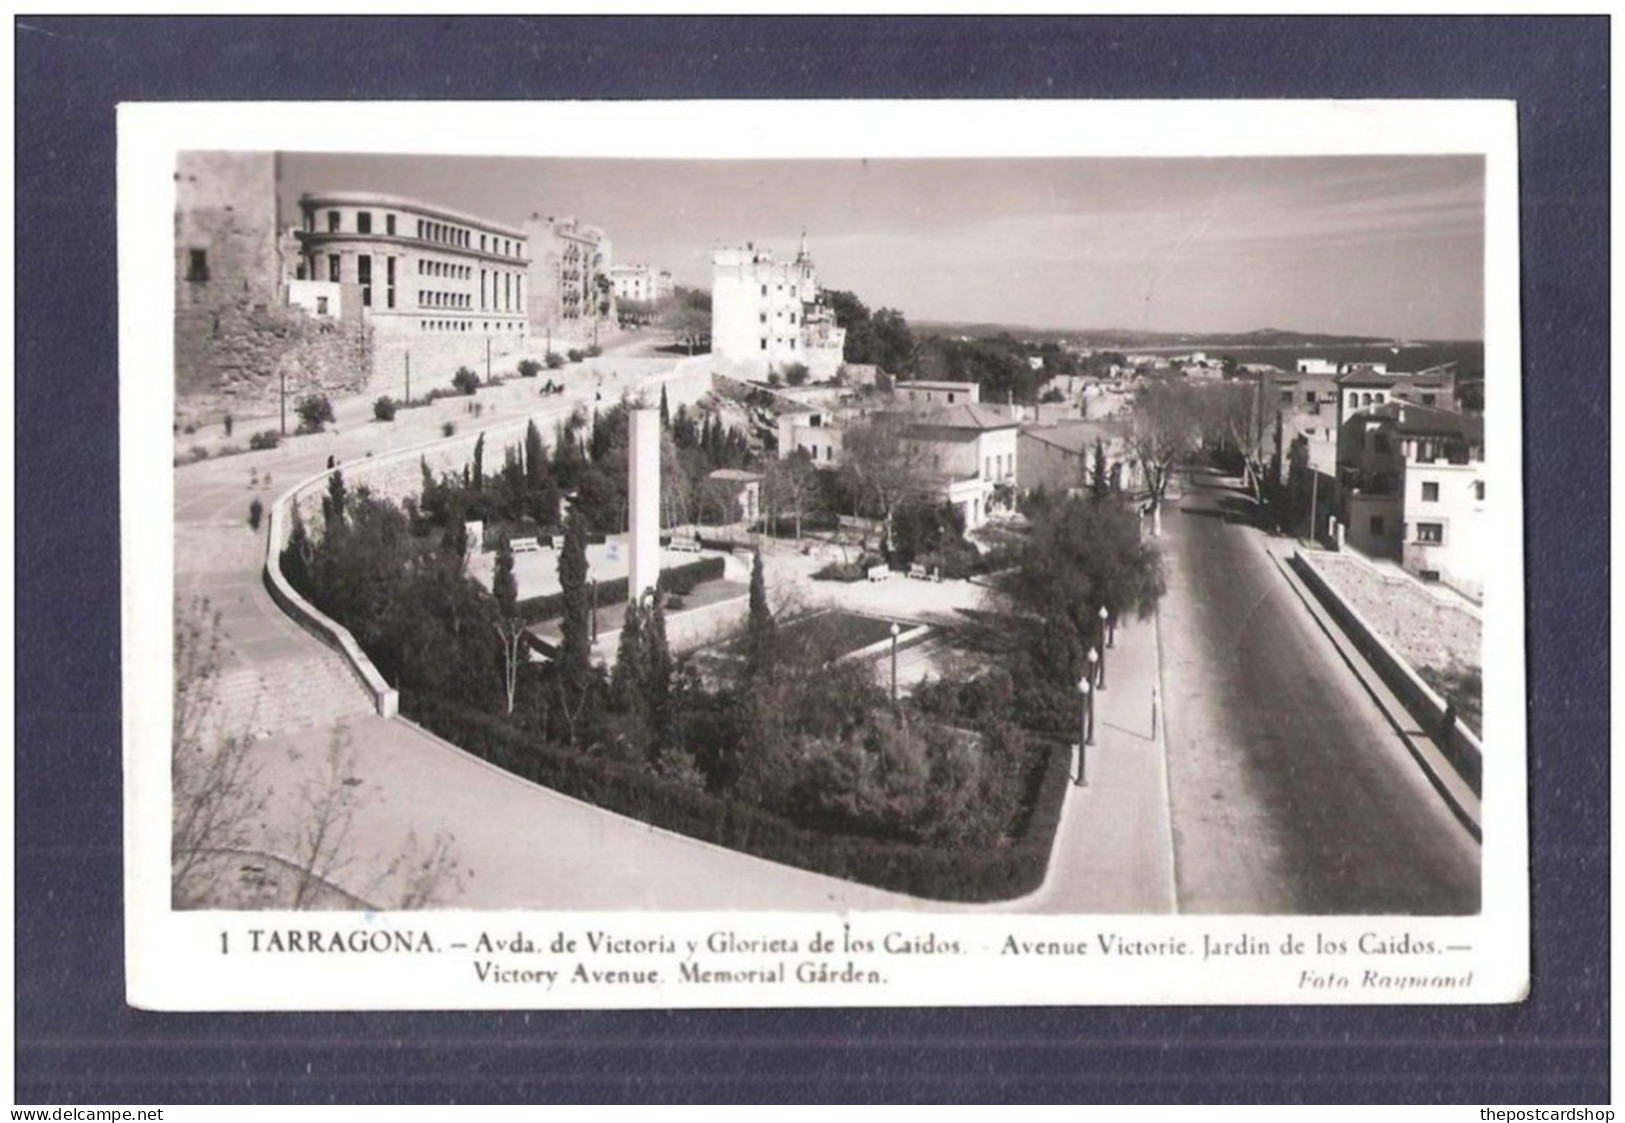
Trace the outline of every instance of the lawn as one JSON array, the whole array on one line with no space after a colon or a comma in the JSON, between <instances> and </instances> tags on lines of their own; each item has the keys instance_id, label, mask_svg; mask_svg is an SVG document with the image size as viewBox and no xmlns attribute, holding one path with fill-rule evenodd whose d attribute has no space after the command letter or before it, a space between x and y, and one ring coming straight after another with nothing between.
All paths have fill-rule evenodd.
<instances>
[{"instance_id":1,"label":"lawn","mask_svg":"<svg viewBox=\"0 0 1625 1123\"><path fill-rule=\"evenodd\" d=\"M781 647L793 645L804 650L818 650L830 662L889 638L892 621L836 609L832 609L779 624L776 639ZM743 657L745 640L737 637L718 648L719 653L733 657Z\"/></svg>"}]
</instances>

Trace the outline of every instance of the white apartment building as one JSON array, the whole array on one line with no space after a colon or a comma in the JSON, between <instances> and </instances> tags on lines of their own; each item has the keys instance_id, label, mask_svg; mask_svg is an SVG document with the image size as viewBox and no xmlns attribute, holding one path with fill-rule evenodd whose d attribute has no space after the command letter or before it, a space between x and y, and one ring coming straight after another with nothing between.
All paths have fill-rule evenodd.
<instances>
[{"instance_id":1,"label":"white apartment building","mask_svg":"<svg viewBox=\"0 0 1625 1123\"><path fill-rule=\"evenodd\" d=\"M845 331L836 325L832 310L820 303L814 267L804 239L794 261L777 262L772 252L749 243L743 247L720 247L713 252L712 351L718 372L746 378L760 378L794 364L806 364L814 381L833 377L843 361Z\"/></svg>"}]
</instances>

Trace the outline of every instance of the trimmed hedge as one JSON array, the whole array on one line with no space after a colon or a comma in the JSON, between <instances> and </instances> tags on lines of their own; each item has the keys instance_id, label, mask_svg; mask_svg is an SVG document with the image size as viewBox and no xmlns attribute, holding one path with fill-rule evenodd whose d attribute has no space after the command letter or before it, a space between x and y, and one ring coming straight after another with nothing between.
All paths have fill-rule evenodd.
<instances>
[{"instance_id":1,"label":"trimmed hedge","mask_svg":"<svg viewBox=\"0 0 1625 1123\"><path fill-rule=\"evenodd\" d=\"M717 557L699 559L660 571L660 589L686 596L703 582L722 578L725 571L725 559ZM563 616L564 596L562 592L520 600L517 605L519 615L529 625ZM623 604L627 601L629 578L620 577L597 584L597 606L602 607ZM589 585L588 596L591 602L593 586Z\"/></svg>"},{"instance_id":2,"label":"trimmed hedge","mask_svg":"<svg viewBox=\"0 0 1625 1123\"><path fill-rule=\"evenodd\" d=\"M1047 744L1042 776L1024 836L992 851L960 852L943 848L828 834L807 830L760 808L667 781L631 765L584 755L534 738L502 718L447 699L413 693L402 696L403 714L476 756L525 779L639 821L773 861L840 878L929 899L975 902L1013 899L1036 890L1043 882L1069 778L1070 754L1065 745Z\"/></svg>"}]
</instances>

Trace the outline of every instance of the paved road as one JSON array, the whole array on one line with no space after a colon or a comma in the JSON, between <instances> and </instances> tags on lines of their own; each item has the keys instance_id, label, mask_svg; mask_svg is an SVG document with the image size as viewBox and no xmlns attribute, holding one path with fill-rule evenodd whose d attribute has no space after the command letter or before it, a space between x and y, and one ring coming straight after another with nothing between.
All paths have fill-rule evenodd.
<instances>
[{"instance_id":1,"label":"paved road","mask_svg":"<svg viewBox=\"0 0 1625 1123\"><path fill-rule=\"evenodd\" d=\"M1316 626L1264 549L1264 535L1242 522L1251 500L1217 476L1196 475L1177 508L1163 519L1169 589L1162 612L1169 725L1169 775L1180 911L1201 913L1468 914L1480 909L1479 848L1432 789L1383 715Z\"/></svg>"}]
</instances>

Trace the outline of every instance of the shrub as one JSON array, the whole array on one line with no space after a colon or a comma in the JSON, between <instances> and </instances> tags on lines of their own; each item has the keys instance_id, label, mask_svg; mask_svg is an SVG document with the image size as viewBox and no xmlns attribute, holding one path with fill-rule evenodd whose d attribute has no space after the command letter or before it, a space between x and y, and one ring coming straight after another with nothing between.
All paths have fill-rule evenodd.
<instances>
[{"instance_id":1,"label":"shrub","mask_svg":"<svg viewBox=\"0 0 1625 1123\"><path fill-rule=\"evenodd\" d=\"M298 431L302 433L315 433L322 432L326 423L334 421L334 411L331 403L325 394L316 393L301 398L296 405L296 413L300 420Z\"/></svg>"},{"instance_id":2,"label":"shrub","mask_svg":"<svg viewBox=\"0 0 1625 1123\"><path fill-rule=\"evenodd\" d=\"M448 420L442 424L441 430L444 437L450 437L454 435L456 431L456 426L454 422Z\"/></svg>"},{"instance_id":3,"label":"shrub","mask_svg":"<svg viewBox=\"0 0 1625 1123\"><path fill-rule=\"evenodd\" d=\"M193 445L189 450L188 456L190 461L196 462L208 459L210 455L208 448L203 446Z\"/></svg>"},{"instance_id":4,"label":"shrub","mask_svg":"<svg viewBox=\"0 0 1625 1123\"><path fill-rule=\"evenodd\" d=\"M806 364L795 362L787 365L783 371L784 380L790 387L799 387L804 385L809 381L810 371Z\"/></svg>"},{"instance_id":5,"label":"shrub","mask_svg":"<svg viewBox=\"0 0 1625 1123\"><path fill-rule=\"evenodd\" d=\"M566 352L569 363L580 363L585 357L585 352L579 349L571 348Z\"/></svg>"},{"instance_id":6,"label":"shrub","mask_svg":"<svg viewBox=\"0 0 1625 1123\"><path fill-rule=\"evenodd\" d=\"M891 890L940 900L985 901L1012 899L1035 890L1043 880L1069 779L1070 755L1064 744L1040 745L1022 829L1004 846L959 849L808 830L771 811L699 790L624 762L578 753L526 734L504 719L449 699L408 691L402 697L403 714L474 755L534 783L660 827L755 856Z\"/></svg>"},{"instance_id":7,"label":"shrub","mask_svg":"<svg viewBox=\"0 0 1625 1123\"><path fill-rule=\"evenodd\" d=\"M249 449L253 452L278 448L281 440L279 432L275 430L263 430L252 435L249 442Z\"/></svg>"},{"instance_id":8,"label":"shrub","mask_svg":"<svg viewBox=\"0 0 1625 1123\"><path fill-rule=\"evenodd\" d=\"M262 501L256 496L249 505L248 522L252 529L258 530L263 519L264 509Z\"/></svg>"},{"instance_id":9,"label":"shrub","mask_svg":"<svg viewBox=\"0 0 1625 1123\"><path fill-rule=\"evenodd\" d=\"M712 556L662 570L659 577L659 587L665 591L687 596L703 581L720 579L725 571L725 559ZM563 592L520 600L517 604L517 612L529 625L561 616L564 610ZM598 582L596 604L601 607L626 603L629 579L622 577ZM595 537L602 541L602 535L589 536L589 542Z\"/></svg>"},{"instance_id":10,"label":"shrub","mask_svg":"<svg viewBox=\"0 0 1625 1123\"><path fill-rule=\"evenodd\" d=\"M525 378L536 378L542 369L542 364L534 359L526 358L519 361L517 366L518 374Z\"/></svg>"},{"instance_id":11,"label":"shrub","mask_svg":"<svg viewBox=\"0 0 1625 1123\"><path fill-rule=\"evenodd\" d=\"M466 367L460 367L454 375L452 381L452 385L458 393L469 395L475 394L480 384L479 376L471 369Z\"/></svg>"},{"instance_id":12,"label":"shrub","mask_svg":"<svg viewBox=\"0 0 1625 1123\"><path fill-rule=\"evenodd\" d=\"M547 369L552 370L558 369L565 365L565 358L558 353L549 351L546 356L545 361Z\"/></svg>"},{"instance_id":13,"label":"shrub","mask_svg":"<svg viewBox=\"0 0 1625 1123\"><path fill-rule=\"evenodd\" d=\"M233 433L234 419L232 414L228 412L224 416L223 423L225 436L230 437Z\"/></svg>"},{"instance_id":14,"label":"shrub","mask_svg":"<svg viewBox=\"0 0 1625 1123\"><path fill-rule=\"evenodd\" d=\"M602 355L602 349L599 345L595 343L586 348L584 353L586 357L596 358Z\"/></svg>"},{"instance_id":15,"label":"shrub","mask_svg":"<svg viewBox=\"0 0 1625 1123\"><path fill-rule=\"evenodd\" d=\"M375 419L379 421L388 422L393 420L398 406L393 399L386 395L378 398L374 403L373 410Z\"/></svg>"}]
</instances>

